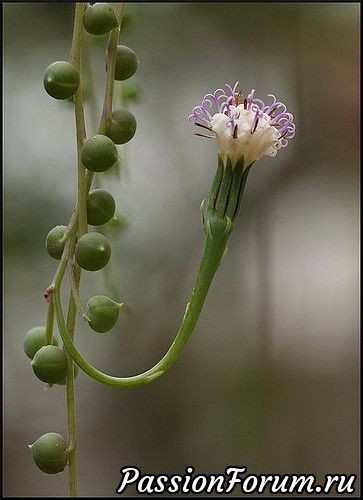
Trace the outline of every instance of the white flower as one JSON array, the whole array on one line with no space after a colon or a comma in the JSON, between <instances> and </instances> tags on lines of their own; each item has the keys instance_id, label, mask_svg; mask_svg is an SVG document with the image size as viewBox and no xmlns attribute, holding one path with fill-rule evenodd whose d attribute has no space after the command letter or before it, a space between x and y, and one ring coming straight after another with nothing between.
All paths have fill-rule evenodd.
<instances>
[{"instance_id":1,"label":"white flower","mask_svg":"<svg viewBox=\"0 0 363 500\"><path fill-rule=\"evenodd\" d=\"M287 146L288 140L295 135L295 127L292 114L286 112L286 106L280 102L276 102L276 98L272 94L268 94L273 98L272 104L266 105L259 99L254 98L254 89L240 105L241 93L236 93L237 82L233 88L227 84L226 85L231 95L227 96L222 89L218 89L212 94L207 94L203 99L201 105L194 108L189 120L193 122L198 126L208 130L214 134L213 136L197 135L216 138L219 146L219 154L230 157L233 167L243 155L245 169L263 156L276 156L278 149ZM213 114L211 112L214 107L217 112Z\"/></svg>"}]
</instances>

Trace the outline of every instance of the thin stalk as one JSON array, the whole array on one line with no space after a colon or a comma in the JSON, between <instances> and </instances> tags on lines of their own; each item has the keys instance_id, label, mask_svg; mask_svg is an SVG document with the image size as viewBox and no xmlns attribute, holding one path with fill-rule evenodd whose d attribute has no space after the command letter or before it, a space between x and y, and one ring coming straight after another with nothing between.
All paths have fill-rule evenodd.
<instances>
[{"instance_id":1,"label":"thin stalk","mask_svg":"<svg viewBox=\"0 0 363 500\"><path fill-rule=\"evenodd\" d=\"M111 31L108 42L106 52L107 70L107 74L105 94L103 108L99 130L99 134L105 134L107 126L107 121L109 116L112 112L113 97L114 89L114 81L116 58L116 51L120 33L123 14L124 10L125 2L121 2L117 4L115 13L119 25L120 26Z\"/></svg>"},{"instance_id":2,"label":"thin stalk","mask_svg":"<svg viewBox=\"0 0 363 500\"><path fill-rule=\"evenodd\" d=\"M69 473L69 489L70 497L74 497L78 495L77 463L77 436L76 413L74 378L74 366L73 361L66 350L68 365L66 381L67 420L68 434L69 457L68 461ZM81 161L81 152L86 135L84 117L81 83L74 97L77 145L78 183L77 218L78 233L83 234L88 231L87 224L86 199L86 173ZM83 25L83 16L85 8L85 3L76 3L75 10L74 25L70 61L80 73L81 65L81 52ZM76 306L72 291L71 293L68 308L67 323L67 327L73 340L76 317ZM72 256L76 238L76 230L74 230L71 237L68 241L67 250ZM79 283L80 272L77 277ZM67 259L65 259L65 265L67 265Z\"/></svg>"},{"instance_id":3,"label":"thin stalk","mask_svg":"<svg viewBox=\"0 0 363 500\"><path fill-rule=\"evenodd\" d=\"M47 320L46 325L45 345L49 345L52 344L53 340L53 336L54 316L54 304L53 300L50 300L48 304Z\"/></svg>"}]
</instances>

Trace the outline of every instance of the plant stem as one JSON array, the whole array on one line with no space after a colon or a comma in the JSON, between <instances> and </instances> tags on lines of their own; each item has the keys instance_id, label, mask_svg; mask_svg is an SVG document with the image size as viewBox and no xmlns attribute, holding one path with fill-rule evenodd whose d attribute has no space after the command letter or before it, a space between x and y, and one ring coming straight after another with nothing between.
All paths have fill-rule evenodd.
<instances>
[{"instance_id":1,"label":"plant stem","mask_svg":"<svg viewBox=\"0 0 363 500\"><path fill-rule=\"evenodd\" d=\"M47 319L46 326L46 332L45 345L49 345L52 344L53 340L53 336L54 316L54 303L51 299L48 305Z\"/></svg>"},{"instance_id":2,"label":"plant stem","mask_svg":"<svg viewBox=\"0 0 363 500\"><path fill-rule=\"evenodd\" d=\"M68 461L69 471L69 489L70 497L75 497L78 493L77 466L77 436L76 413L74 378L74 363L68 352L66 351L68 366L66 381L66 392L68 435L69 457ZM82 96L81 83L74 97L77 145L78 185L78 195L76 215L78 224L78 233L81 235L88 231L87 222L86 199L86 173L81 161L81 152L86 136ZM83 16L85 8L85 3L76 3L75 10L74 25L70 61L75 67L80 75L81 65L81 52L83 25ZM73 340L76 318L76 307L73 292L71 292L69 302L67 318L67 327ZM76 229L74 229L67 243L67 253L71 255L73 254L76 237ZM80 271L78 271L75 278L79 285L80 275ZM67 259L65 259L65 266L67 263Z\"/></svg>"},{"instance_id":3,"label":"plant stem","mask_svg":"<svg viewBox=\"0 0 363 500\"><path fill-rule=\"evenodd\" d=\"M112 111L113 96L114 88L114 79L116 59L116 51L120 33L123 14L124 10L125 2L121 2L117 4L116 11L116 17L119 25L120 26L111 31L108 42L106 51L107 69L107 74L105 94L103 108L99 130L99 134L104 134L106 131L108 118Z\"/></svg>"},{"instance_id":4,"label":"plant stem","mask_svg":"<svg viewBox=\"0 0 363 500\"><path fill-rule=\"evenodd\" d=\"M73 359L83 371L96 380L109 385L120 387L133 387L147 384L163 374L172 366L181 353L187 341L191 335L198 319L214 276L221 262L231 230L230 219L218 219L218 226L207 221L205 239L202 259L195 286L190 301L187 305L181 326L171 346L165 355L155 366L143 373L130 377L116 377L108 375L91 366L78 352L67 330L64 320L60 299L60 287L61 277L59 277L59 283L55 283L54 296L57 319L60 333L66 347Z\"/></svg>"}]
</instances>

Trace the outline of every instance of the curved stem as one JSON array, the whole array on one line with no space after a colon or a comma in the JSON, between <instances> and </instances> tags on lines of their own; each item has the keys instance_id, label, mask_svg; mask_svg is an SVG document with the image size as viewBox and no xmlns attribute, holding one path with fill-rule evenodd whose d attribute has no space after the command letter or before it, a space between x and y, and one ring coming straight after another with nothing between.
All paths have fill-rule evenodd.
<instances>
[{"instance_id":1,"label":"curved stem","mask_svg":"<svg viewBox=\"0 0 363 500\"><path fill-rule=\"evenodd\" d=\"M206 223L206 230L203 254L195 286L190 301L187 305L181 326L171 346L165 355L155 366L141 374L129 377L117 377L106 374L98 370L88 363L78 351L73 342L65 323L60 298L60 279L55 283L54 294L54 300L59 330L64 343L70 355L80 368L91 377L100 382L117 387L133 387L147 384L165 373L174 363L181 353L186 343L193 331L198 319L214 276L221 262L231 230L231 222L229 218L211 217Z\"/></svg>"}]
</instances>

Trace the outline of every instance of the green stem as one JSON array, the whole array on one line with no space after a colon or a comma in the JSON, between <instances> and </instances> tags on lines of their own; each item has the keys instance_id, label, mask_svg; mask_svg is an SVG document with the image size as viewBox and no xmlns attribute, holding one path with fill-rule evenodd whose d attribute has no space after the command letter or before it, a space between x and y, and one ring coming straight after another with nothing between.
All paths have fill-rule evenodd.
<instances>
[{"instance_id":1,"label":"green stem","mask_svg":"<svg viewBox=\"0 0 363 500\"><path fill-rule=\"evenodd\" d=\"M111 31L108 42L106 51L107 69L107 73L105 94L103 108L99 130L99 134L105 134L107 126L107 120L112 111L113 96L114 90L114 79L116 59L116 51L119 38L125 2L121 2L117 4L115 13L119 25L120 26Z\"/></svg>"},{"instance_id":2,"label":"green stem","mask_svg":"<svg viewBox=\"0 0 363 500\"><path fill-rule=\"evenodd\" d=\"M47 320L46 325L46 334L45 345L51 345L53 341L53 336L54 316L54 303L52 298L48 304Z\"/></svg>"},{"instance_id":3,"label":"green stem","mask_svg":"<svg viewBox=\"0 0 363 500\"><path fill-rule=\"evenodd\" d=\"M66 266L69 255L73 254L77 233L77 226L78 231L81 235L88 231L87 224L86 197L86 192L87 186L85 169L81 162L81 151L86 137L81 84L74 97L77 144L78 186L78 193L77 208L74 214L78 224L74 224L74 227L68 240L67 251L63 253L61 261L64 260L61 264ZM74 365L72 359L66 351L68 365L66 385L67 421L68 433L69 455L68 463L69 471L69 489L70 497L76 497L78 493L77 466L77 436L76 413L74 378ZM83 16L85 8L85 3L76 3L75 10L74 25L70 61L80 73L81 67L81 51L83 27ZM67 324L67 328L70 333L70 338L74 338L74 332L76 316L76 306L72 291L71 293L68 307ZM80 275L78 273L78 284Z\"/></svg>"},{"instance_id":4,"label":"green stem","mask_svg":"<svg viewBox=\"0 0 363 500\"><path fill-rule=\"evenodd\" d=\"M66 381L66 392L67 414L68 438L69 456L68 460L69 474L69 489L70 497L76 497L78 493L77 464L77 428L76 415L75 394L74 371L74 363L66 348L65 353L67 358L68 366ZM69 331L70 336L73 340L76 317L76 307L71 291L68 308L67 321L67 331Z\"/></svg>"},{"instance_id":5,"label":"green stem","mask_svg":"<svg viewBox=\"0 0 363 500\"><path fill-rule=\"evenodd\" d=\"M109 375L98 370L88 363L81 355L76 348L69 333L64 320L60 298L60 288L61 278L55 283L54 298L59 330L64 343L70 355L82 370L94 379L106 384L119 387L131 387L145 385L160 376L173 365L181 353L186 343L193 331L198 319L214 276L221 262L231 230L231 223L229 219L211 218L206 223L206 230L203 254L196 282L191 299L187 306L181 326L171 346L165 355L155 366L141 374L135 376L122 378Z\"/></svg>"}]
</instances>

